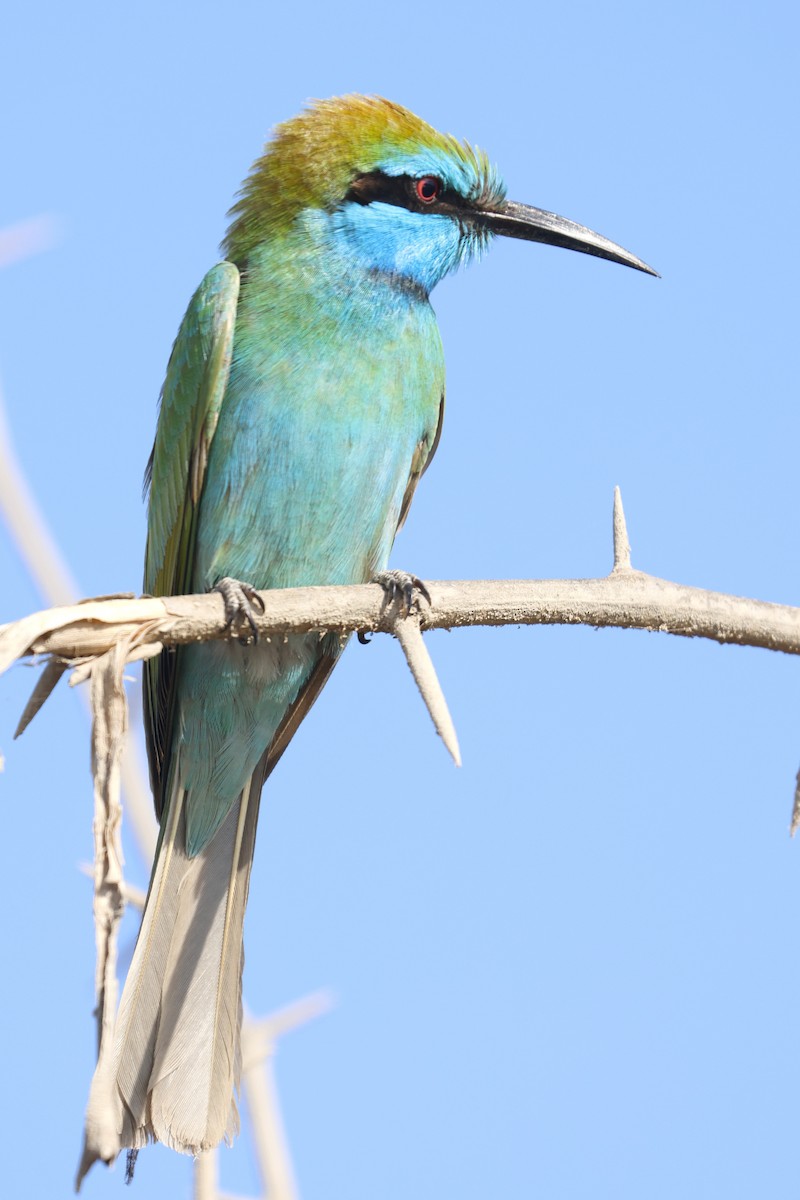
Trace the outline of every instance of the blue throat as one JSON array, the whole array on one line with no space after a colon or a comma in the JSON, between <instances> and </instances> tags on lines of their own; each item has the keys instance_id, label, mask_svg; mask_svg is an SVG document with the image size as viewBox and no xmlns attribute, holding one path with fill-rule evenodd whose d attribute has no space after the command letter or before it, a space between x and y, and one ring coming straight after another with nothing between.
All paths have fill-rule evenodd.
<instances>
[{"instance_id":1,"label":"blue throat","mask_svg":"<svg viewBox=\"0 0 800 1200\"><path fill-rule=\"evenodd\" d=\"M376 202L365 205L347 202L331 214L318 214L327 222L334 247L342 255L363 269L408 281L427 295L443 277L483 250L488 243L489 237L467 226L461 226L449 216L432 213L417 213L392 204Z\"/></svg>"}]
</instances>

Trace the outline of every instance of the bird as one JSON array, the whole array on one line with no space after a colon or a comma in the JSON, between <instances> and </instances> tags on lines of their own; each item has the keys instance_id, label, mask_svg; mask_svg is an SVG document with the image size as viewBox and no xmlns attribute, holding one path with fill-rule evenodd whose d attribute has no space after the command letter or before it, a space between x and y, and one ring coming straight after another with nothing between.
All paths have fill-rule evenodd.
<instances>
[{"instance_id":1,"label":"bird","mask_svg":"<svg viewBox=\"0 0 800 1200\"><path fill-rule=\"evenodd\" d=\"M553 213L508 200L501 176L482 150L433 128L407 109L379 96L349 95L311 103L297 116L277 126L232 207L221 261L210 269L189 302L168 362L147 481L149 492L144 588L155 596L220 590L232 632L230 640L181 647L145 664L145 721L150 773L160 831L144 913L109 1052L101 1055L90 1089L82 1168L156 1141L193 1156L233 1138L239 1126L236 1098L241 1062L243 926L262 787L325 683L344 648L338 635L298 634L279 641L254 638L258 591L297 586L397 582L386 573L390 550L442 435L445 387L443 349L429 294L442 278L486 251L495 235L556 245L656 275L642 260L597 233Z\"/></svg>"}]
</instances>

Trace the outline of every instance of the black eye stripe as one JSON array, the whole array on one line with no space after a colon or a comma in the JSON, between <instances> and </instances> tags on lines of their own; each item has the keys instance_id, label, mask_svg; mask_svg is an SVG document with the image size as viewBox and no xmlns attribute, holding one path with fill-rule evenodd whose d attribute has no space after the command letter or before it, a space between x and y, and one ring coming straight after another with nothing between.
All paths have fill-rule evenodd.
<instances>
[{"instance_id":1,"label":"black eye stripe","mask_svg":"<svg viewBox=\"0 0 800 1200\"><path fill-rule=\"evenodd\" d=\"M466 202L457 192L443 188L432 200L423 201L418 197L417 186L421 179L407 175L391 176L375 171L357 177L353 182L344 200L364 205L376 202L392 204L416 212L452 211L467 206ZM422 177L426 179L435 177Z\"/></svg>"}]
</instances>

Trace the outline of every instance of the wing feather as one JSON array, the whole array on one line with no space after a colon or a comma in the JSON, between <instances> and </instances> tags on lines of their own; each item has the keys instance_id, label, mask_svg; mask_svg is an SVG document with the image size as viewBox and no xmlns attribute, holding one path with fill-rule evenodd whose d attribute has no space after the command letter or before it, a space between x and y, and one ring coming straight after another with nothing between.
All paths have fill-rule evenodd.
<instances>
[{"instance_id":1,"label":"wing feather","mask_svg":"<svg viewBox=\"0 0 800 1200\"><path fill-rule=\"evenodd\" d=\"M396 532L399 532L406 520L417 485L430 464L440 441L444 417L445 395L442 390L440 402L437 426L431 442L429 434L424 435L418 444L412 460L408 483L403 498Z\"/></svg>"},{"instance_id":2,"label":"wing feather","mask_svg":"<svg viewBox=\"0 0 800 1200\"><path fill-rule=\"evenodd\" d=\"M232 354L240 278L237 267L222 261L209 271L191 299L173 347L162 391L156 438L146 476L149 487L148 535L145 562L144 590L151 595L179 595L191 590L194 558L195 524L211 446L228 383ZM174 652L147 661L144 674L145 698L144 711L149 764L157 815L160 819L166 787L165 764L169 764L174 712L177 656Z\"/></svg>"}]
</instances>

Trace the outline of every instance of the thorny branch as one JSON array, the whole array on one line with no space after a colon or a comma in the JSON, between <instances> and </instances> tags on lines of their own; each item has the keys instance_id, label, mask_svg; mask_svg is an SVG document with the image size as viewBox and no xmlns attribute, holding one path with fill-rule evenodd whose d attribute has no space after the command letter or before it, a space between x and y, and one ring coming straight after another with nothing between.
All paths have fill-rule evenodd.
<instances>
[{"instance_id":1,"label":"thorny branch","mask_svg":"<svg viewBox=\"0 0 800 1200\"><path fill-rule=\"evenodd\" d=\"M435 725L455 761L459 762L458 740L420 631L461 626L523 624L584 624L596 627L637 628L800 654L800 609L696 588L667 581L634 569L620 494L616 488L614 503L614 567L606 578L574 580L441 581L428 583L430 605L418 597L415 611L407 615L400 600L389 601L379 584L288 589L263 592L264 612L252 614L255 627L265 642L292 634L367 631L393 633L400 642ZM0 674L18 658L45 654L54 666L36 689L20 724L20 732L60 678L59 666L73 668L73 684L93 675L98 659L122 641L128 646L125 663L159 654L167 647L234 636L226 621L223 598L217 593L193 596L100 598L40 612L0 628ZM800 821L800 801L796 801L793 829Z\"/></svg>"},{"instance_id":2,"label":"thorny branch","mask_svg":"<svg viewBox=\"0 0 800 1200\"><path fill-rule=\"evenodd\" d=\"M631 568L621 502L615 499L615 567L605 578L564 580L440 581L427 583L432 604L419 600L416 618L422 631L481 625L536 624L583 624L595 627L637 628L800 654L800 608L704 590L664 580ZM37 613L0 627L0 674L17 659L42 654L78 670L78 681L91 674L93 661L123 639L131 641L127 662L156 655L165 647L229 637L222 598L216 593L189 596L100 598ZM266 642L296 633L339 631L343 636L358 630L396 634L404 615L401 603L388 602L378 584L295 588L262 592L266 612L253 614L258 633Z\"/></svg>"}]
</instances>

